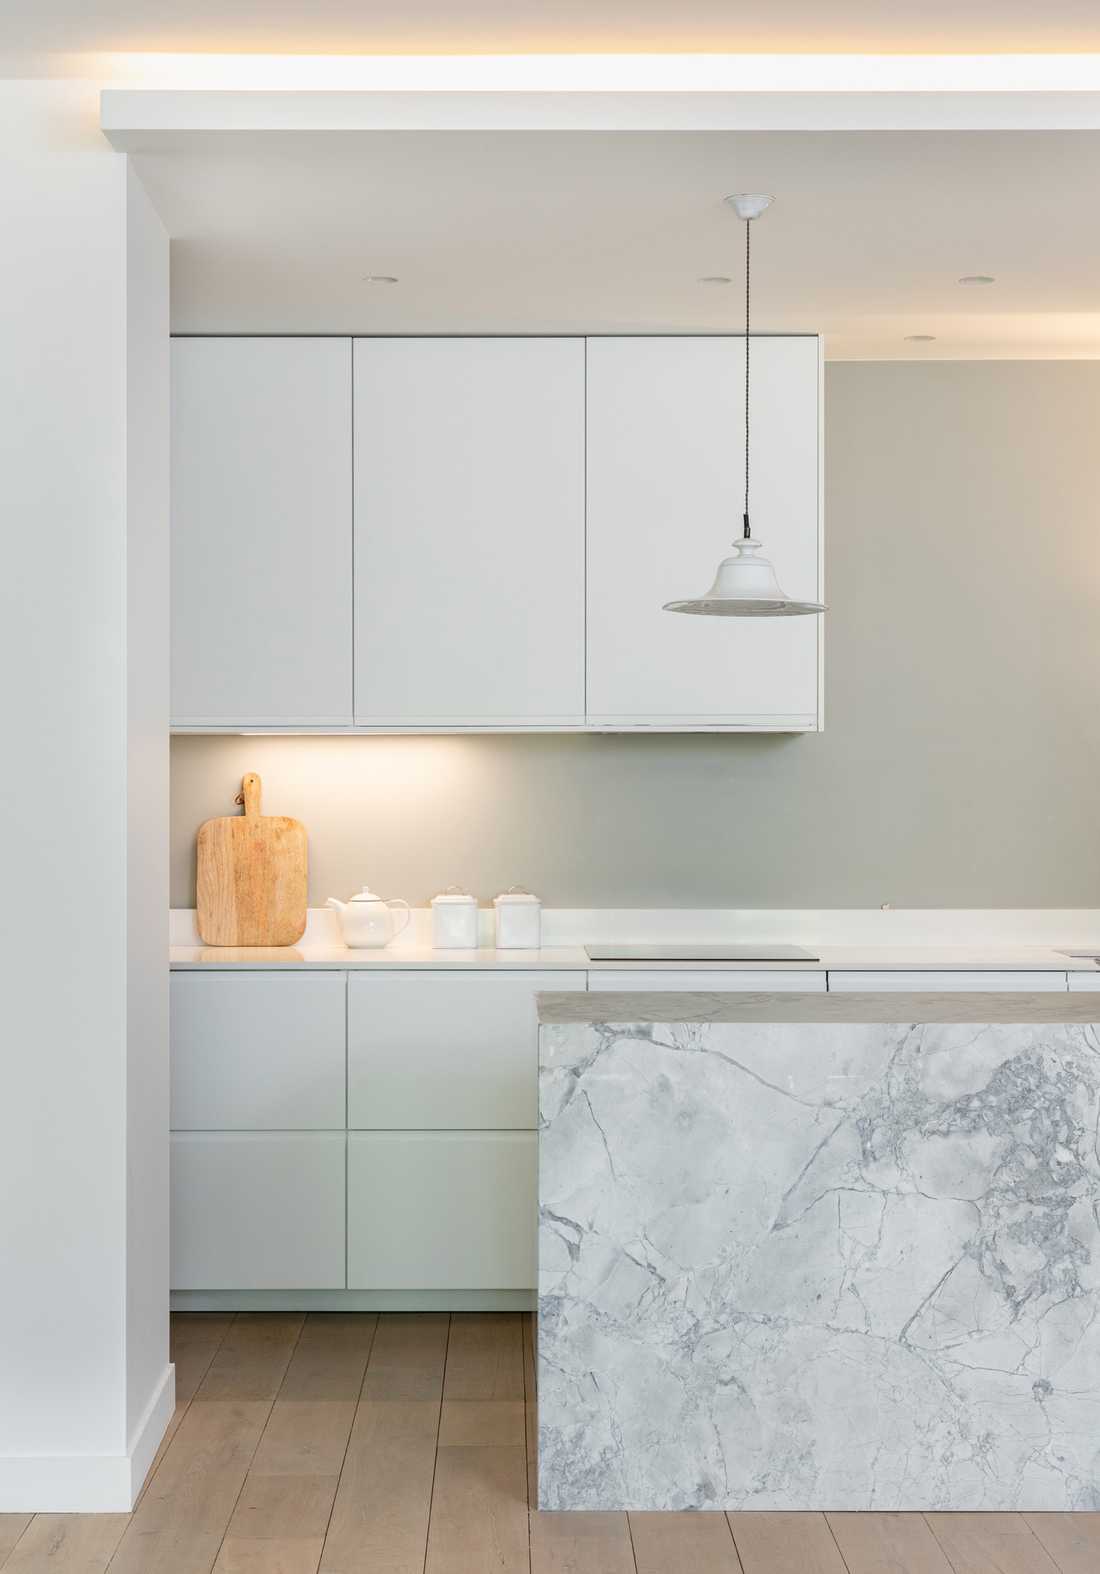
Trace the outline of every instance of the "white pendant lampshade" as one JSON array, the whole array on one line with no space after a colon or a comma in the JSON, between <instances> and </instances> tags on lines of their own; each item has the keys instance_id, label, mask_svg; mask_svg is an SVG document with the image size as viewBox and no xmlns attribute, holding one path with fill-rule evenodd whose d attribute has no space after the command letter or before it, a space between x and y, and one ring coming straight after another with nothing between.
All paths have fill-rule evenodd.
<instances>
[{"instance_id":1,"label":"white pendant lampshade","mask_svg":"<svg viewBox=\"0 0 1100 1574\"><path fill-rule=\"evenodd\" d=\"M663 605L665 610L700 615L723 616L790 616L821 612L822 604L795 601L786 594L779 584L771 561L759 555L763 542L750 538L734 544L733 553L721 561L712 585L702 597L671 601Z\"/></svg>"},{"instance_id":2,"label":"white pendant lampshade","mask_svg":"<svg viewBox=\"0 0 1100 1574\"><path fill-rule=\"evenodd\" d=\"M743 539L734 544L733 552L720 562L712 586L702 596L665 602L663 610L705 616L773 617L818 614L825 609L821 603L794 600L781 589L771 562L760 554L762 542L751 537L749 520L750 394L751 341L750 337L751 223L772 203L769 195L739 194L726 199L745 223L746 244L745 347L745 454Z\"/></svg>"}]
</instances>

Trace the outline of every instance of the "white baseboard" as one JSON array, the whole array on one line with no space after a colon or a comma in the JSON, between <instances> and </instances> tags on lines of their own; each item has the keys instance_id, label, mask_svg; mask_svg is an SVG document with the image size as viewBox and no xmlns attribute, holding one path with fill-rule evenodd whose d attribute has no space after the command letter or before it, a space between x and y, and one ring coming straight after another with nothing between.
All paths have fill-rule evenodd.
<instances>
[{"instance_id":1,"label":"white baseboard","mask_svg":"<svg viewBox=\"0 0 1100 1574\"><path fill-rule=\"evenodd\" d=\"M132 1435L126 1454L114 1455L36 1456L0 1456L0 1513L83 1513L130 1512L175 1409L175 1366L167 1365Z\"/></svg>"},{"instance_id":2,"label":"white baseboard","mask_svg":"<svg viewBox=\"0 0 1100 1574\"><path fill-rule=\"evenodd\" d=\"M535 1290L337 1290L311 1290L173 1291L170 1298L171 1309L178 1311L459 1311L526 1311L536 1307Z\"/></svg>"},{"instance_id":3,"label":"white baseboard","mask_svg":"<svg viewBox=\"0 0 1100 1574\"><path fill-rule=\"evenodd\" d=\"M132 1507L143 1486L146 1477L175 1410L175 1369L173 1363L169 1363L134 1430L129 1443L128 1456L130 1463L130 1500L127 1508Z\"/></svg>"}]
</instances>

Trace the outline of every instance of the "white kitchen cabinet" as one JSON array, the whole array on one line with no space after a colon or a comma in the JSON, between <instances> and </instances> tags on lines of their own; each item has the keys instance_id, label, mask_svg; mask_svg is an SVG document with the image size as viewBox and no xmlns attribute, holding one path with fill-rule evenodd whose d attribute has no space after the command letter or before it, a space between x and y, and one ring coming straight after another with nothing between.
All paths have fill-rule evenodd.
<instances>
[{"instance_id":1,"label":"white kitchen cabinet","mask_svg":"<svg viewBox=\"0 0 1100 1574\"><path fill-rule=\"evenodd\" d=\"M536 1135L532 1132L350 1132L348 1139L348 1288L425 1290L530 1289L536 1284Z\"/></svg>"},{"instance_id":2,"label":"white kitchen cabinet","mask_svg":"<svg viewBox=\"0 0 1100 1574\"><path fill-rule=\"evenodd\" d=\"M385 1129L502 1130L533 1128L537 1125L537 991L585 990L584 972L393 972L350 975L348 1011L348 1124L354 1128Z\"/></svg>"},{"instance_id":3,"label":"white kitchen cabinet","mask_svg":"<svg viewBox=\"0 0 1100 1574\"><path fill-rule=\"evenodd\" d=\"M1068 971L1067 976L1068 990L1075 992L1100 993L1100 972L1092 971Z\"/></svg>"},{"instance_id":4,"label":"white kitchen cabinet","mask_svg":"<svg viewBox=\"0 0 1100 1574\"><path fill-rule=\"evenodd\" d=\"M816 617L737 619L677 615L662 610L663 602L704 593L729 545L741 535L743 494L744 337L595 337L587 341L587 707L589 726L608 729L794 731L820 728L822 618ZM754 337L752 343L752 526L788 595L822 601L820 494L820 350L817 336Z\"/></svg>"},{"instance_id":5,"label":"white kitchen cabinet","mask_svg":"<svg viewBox=\"0 0 1100 1574\"><path fill-rule=\"evenodd\" d=\"M349 339L293 337L197 337L172 340L171 711L173 726L218 729L244 725L310 727L350 725L352 718L352 502L351 347Z\"/></svg>"},{"instance_id":6,"label":"white kitchen cabinet","mask_svg":"<svg viewBox=\"0 0 1100 1574\"><path fill-rule=\"evenodd\" d=\"M662 602L703 590L740 527L744 340L736 336L447 338L189 337L172 341L172 724L176 729L385 730L811 730L820 726L822 619L708 619L666 614ZM821 599L819 340L811 335L753 338L753 522L787 590L797 597Z\"/></svg>"},{"instance_id":7,"label":"white kitchen cabinet","mask_svg":"<svg viewBox=\"0 0 1100 1574\"><path fill-rule=\"evenodd\" d=\"M385 338L355 340L355 710L358 724L390 729L584 727L585 342L579 338Z\"/></svg>"},{"instance_id":8,"label":"white kitchen cabinet","mask_svg":"<svg viewBox=\"0 0 1100 1574\"><path fill-rule=\"evenodd\" d=\"M964 970L954 971L909 970L887 971L840 971L830 969L828 976L828 988L831 993L851 991L874 992L940 992L1067 991L1067 973L1059 971Z\"/></svg>"},{"instance_id":9,"label":"white kitchen cabinet","mask_svg":"<svg viewBox=\"0 0 1100 1574\"><path fill-rule=\"evenodd\" d=\"M332 1289L345 1286L345 1133L176 1133L171 1138L171 1285L175 1290Z\"/></svg>"},{"instance_id":10,"label":"white kitchen cabinet","mask_svg":"<svg viewBox=\"0 0 1100 1574\"><path fill-rule=\"evenodd\" d=\"M344 1129L346 1107L346 979L343 973L180 972L171 975L170 1011L171 1119L173 1130Z\"/></svg>"},{"instance_id":11,"label":"white kitchen cabinet","mask_svg":"<svg viewBox=\"0 0 1100 1574\"><path fill-rule=\"evenodd\" d=\"M826 974L821 970L682 969L670 968L648 970L616 970L592 969L589 975L590 992L684 991L701 992L761 991L772 992L826 992Z\"/></svg>"}]
</instances>

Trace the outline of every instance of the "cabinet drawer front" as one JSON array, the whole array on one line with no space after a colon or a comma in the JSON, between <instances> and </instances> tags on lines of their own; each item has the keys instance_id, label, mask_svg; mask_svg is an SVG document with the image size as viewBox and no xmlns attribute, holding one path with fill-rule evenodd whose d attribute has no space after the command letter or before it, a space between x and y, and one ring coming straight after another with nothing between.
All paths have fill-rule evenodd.
<instances>
[{"instance_id":1,"label":"cabinet drawer front","mask_svg":"<svg viewBox=\"0 0 1100 1574\"><path fill-rule=\"evenodd\" d=\"M171 1126L176 1130L335 1129L345 1126L346 976L336 973L303 975L178 972L171 977Z\"/></svg>"},{"instance_id":2,"label":"cabinet drawer front","mask_svg":"<svg viewBox=\"0 0 1100 1574\"><path fill-rule=\"evenodd\" d=\"M865 991L870 993L887 991L916 992L937 992L1066 991L1066 973L1054 971L919 971L829 971L829 992Z\"/></svg>"},{"instance_id":3,"label":"cabinet drawer front","mask_svg":"<svg viewBox=\"0 0 1100 1574\"><path fill-rule=\"evenodd\" d=\"M341 1133L183 1133L171 1138L171 1285L173 1289L327 1289L345 1286L345 1135Z\"/></svg>"},{"instance_id":4,"label":"cabinet drawer front","mask_svg":"<svg viewBox=\"0 0 1100 1574\"><path fill-rule=\"evenodd\" d=\"M376 1130L532 1130L537 1125L537 991L585 989L584 972L460 973L397 973L350 976L349 985L348 1124L353 1128Z\"/></svg>"},{"instance_id":5,"label":"cabinet drawer front","mask_svg":"<svg viewBox=\"0 0 1100 1574\"><path fill-rule=\"evenodd\" d=\"M1080 972L1074 971L1067 974L1068 989L1072 991L1100 994L1100 972Z\"/></svg>"},{"instance_id":6,"label":"cabinet drawer front","mask_svg":"<svg viewBox=\"0 0 1100 1574\"><path fill-rule=\"evenodd\" d=\"M528 1132L399 1133L371 1132L348 1135L348 1286L366 1289L529 1289L536 1284L536 1135Z\"/></svg>"},{"instance_id":7,"label":"cabinet drawer front","mask_svg":"<svg viewBox=\"0 0 1100 1574\"><path fill-rule=\"evenodd\" d=\"M694 970L669 968L649 970L590 970L589 987L591 992L684 991L709 993L738 991L793 992L820 993L826 990L826 973L822 970Z\"/></svg>"}]
</instances>

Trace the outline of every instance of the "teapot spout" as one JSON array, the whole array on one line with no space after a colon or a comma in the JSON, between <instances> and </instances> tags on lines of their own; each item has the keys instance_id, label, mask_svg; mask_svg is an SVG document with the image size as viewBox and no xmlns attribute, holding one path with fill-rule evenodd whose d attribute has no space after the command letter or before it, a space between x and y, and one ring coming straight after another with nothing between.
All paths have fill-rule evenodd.
<instances>
[{"instance_id":1,"label":"teapot spout","mask_svg":"<svg viewBox=\"0 0 1100 1574\"><path fill-rule=\"evenodd\" d=\"M326 902L326 906L340 912L344 910L347 904L335 898L329 897Z\"/></svg>"}]
</instances>

